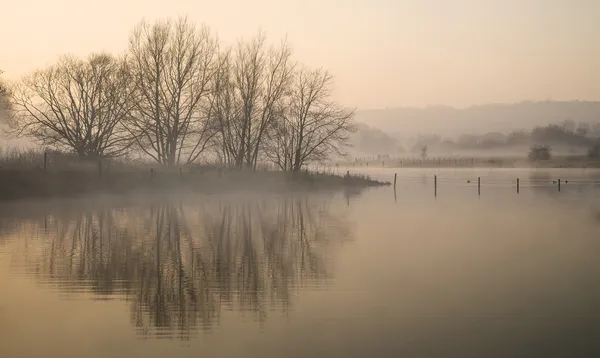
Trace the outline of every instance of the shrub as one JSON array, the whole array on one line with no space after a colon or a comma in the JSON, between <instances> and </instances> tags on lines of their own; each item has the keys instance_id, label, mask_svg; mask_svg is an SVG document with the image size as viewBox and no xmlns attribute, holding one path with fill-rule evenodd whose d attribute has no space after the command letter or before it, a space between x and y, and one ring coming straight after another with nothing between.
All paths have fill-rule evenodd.
<instances>
[{"instance_id":1,"label":"shrub","mask_svg":"<svg viewBox=\"0 0 600 358\"><path fill-rule=\"evenodd\" d=\"M600 158L600 142L598 142L592 146L588 151L588 157L598 159Z\"/></svg>"},{"instance_id":2,"label":"shrub","mask_svg":"<svg viewBox=\"0 0 600 358\"><path fill-rule=\"evenodd\" d=\"M530 149L528 156L529 160L532 161L538 161L547 160L551 159L551 149L549 146L545 145L533 145Z\"/></svg>"}]
</instances>

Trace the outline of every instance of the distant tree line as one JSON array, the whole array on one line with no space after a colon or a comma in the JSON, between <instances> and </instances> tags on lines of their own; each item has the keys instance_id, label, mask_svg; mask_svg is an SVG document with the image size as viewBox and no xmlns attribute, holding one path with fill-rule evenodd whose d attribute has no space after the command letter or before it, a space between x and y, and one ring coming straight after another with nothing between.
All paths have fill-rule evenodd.
<instances>
[{"instance_id":1,"label":"distant tree line","mask_svg":"<svg viewBox=\"0 0 600 358\"><path fill-rule=\"evenodd\" d=\"M546 146L577 148L589 150L600 143L600 122L593 125L586 123L577 123L568 120L558 124L549 124L545 126L538 126L529 131L521 130L511 132L507 134L496 132L488 133L481 135L463 135L454 140L442 138L436 135L426 136L421 136L414 141L411 151L418 153L424 145L436 150L470 150L497 150L517 147Z\"/></svg>"},{"instance_id":2,"label":"distant tree line","mask_svg":"<svg viewBox=\"0 0 600 358\"><path fill-rule=\"evenodd\" d=\"M284 170L297 171L310 162L325 160L335 155L343 154L355 129L352 119L354 111L344 108L330 98L334 78L326 70L303 67L293 60L290 48L284 40L279 46L270 46L263 32L249 40L240 40L234 47L224 47L206 26L199 27L182 17L149 23L142 20L130 34L128 51L121 55L95 53L86 58L63 56L52 66L32 72L8 90L12 112L9 121L12 136L28 136L43 146L71 152L83 157L112 157L140 153L165 166L187 164L210 158L230 167L256 169L258 161L271 161Z\"/></svg>"}]
</instances>

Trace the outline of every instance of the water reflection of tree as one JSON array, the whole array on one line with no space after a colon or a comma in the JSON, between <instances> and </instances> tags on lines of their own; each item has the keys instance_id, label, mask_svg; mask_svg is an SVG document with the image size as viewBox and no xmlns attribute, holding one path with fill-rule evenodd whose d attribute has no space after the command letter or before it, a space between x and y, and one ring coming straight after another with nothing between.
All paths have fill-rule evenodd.
<instances>
[{"instance_id":1,"label":"water reflection of tree","mask_svg":"<svg viewBox=\"0 0 600 358\"><path fill-rule=\"evenodd\" d=\"M264 321L271 309L288 309L297 288L324 285L330 274L328 254L335 242L350 236L348 224L331 213L329 202L313 197L282 197L259 200L210 202L194 207L170 202L142 208L137 207L116 210L107 207L84 211L74 215L49 216L45 220L46 230L37 244L25 240L20 252L15 252L15 259L25 259L27 266L44 282L58 285L67 290L81 290L94 292L96 297L125 297L131 304L132 321L140 333L187 338L197 329L209 330L217 323L223 310L237 310L252 315L257 321Z\"/></svg>"}]
</instances>

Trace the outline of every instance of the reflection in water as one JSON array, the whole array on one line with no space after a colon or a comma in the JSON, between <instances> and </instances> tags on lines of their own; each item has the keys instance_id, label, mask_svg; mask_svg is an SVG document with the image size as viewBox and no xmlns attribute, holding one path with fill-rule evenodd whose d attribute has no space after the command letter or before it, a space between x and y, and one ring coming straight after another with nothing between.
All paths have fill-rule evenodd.
<instances>
[{"instance_id":1,"label":"reflection in water","mask_svg":"<svg viewBox=\"0 0 600 358\"><path fill-rule=\"evenodd\" d=\"M222 312L232 310L251 314L260 323L267 318L269 310L288 310L294 291L300 287L317 287L326 283L330 273L328 254L334 243L351 237L348 224L331 213L329 201L314 197L281 197L256 200L222 200L193 205L169 202L117 209L106 205L76 213L48 215L28 226L21 225L13 256L13 265L24 269L42 282L70 291L93 292L95 298L124 298L131 303L132 322L142 335L188 338L196 329L209 330L217 323Z\"/></svg>"}]
</instances>

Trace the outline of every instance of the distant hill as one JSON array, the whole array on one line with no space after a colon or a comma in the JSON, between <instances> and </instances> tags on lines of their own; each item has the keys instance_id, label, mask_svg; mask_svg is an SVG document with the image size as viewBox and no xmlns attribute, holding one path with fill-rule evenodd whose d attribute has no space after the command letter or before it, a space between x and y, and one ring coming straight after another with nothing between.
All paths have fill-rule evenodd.
<instances>
[{"instance_id":1,"label":"distant hill","mask_svg":"<svg viewBox=\"0 0 600 358\"><path fill-rule=\"evenodd\" d=\"M543 102L524 102L512 104L490 104L460 109L443 106L420 108L396 108L373 110L361 110L356 112L355 119L372 127L377 128L394 137L403 138L411 137L419 134L426 135L435 134L446 137L454 137L464 134L483 134L489 132L507 132L519 129L531 130L533 127L570 120L581 122L596 123L600 122L600 101L547 101Z\"/></svg>"},{"instance_id":2,"label":"distant hill","mask_svg":"<svg viewBox=\"0 0 600 358\"><path fill-rule=\"evenodd\" d=\"M357 123L357 130L352 137L352 146L349 150L350 154L355 156L368 155L375 155L383 153L398 153L404 151L404 150L396 138L387 134L383 131L363 123Z\"/></svg>"}]
</instances>

